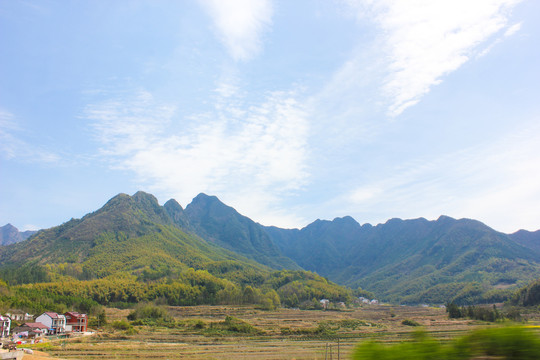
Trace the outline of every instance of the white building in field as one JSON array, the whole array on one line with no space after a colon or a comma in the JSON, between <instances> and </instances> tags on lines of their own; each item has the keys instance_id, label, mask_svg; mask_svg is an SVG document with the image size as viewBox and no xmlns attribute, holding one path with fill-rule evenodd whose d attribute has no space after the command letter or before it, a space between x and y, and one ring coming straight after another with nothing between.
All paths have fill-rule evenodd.
<instances>
[{"instance_id":1,"label":"white building in field","mask_svg":"<svg viewBox=\"0 0 540 360\"><path fill-rule=\"evenodd\" d=\"M41 315L37 317L35 321L43 324L47 327L49 334L60 334L66 332L66 319L64 315L53 312L46 312Z\"/></svg>"},{"instance_id":2,"label":"white building in field","mask_svg":"<svg viewBox=\"0 0 540 360\"><path fill-rule=\"evenodd\" d=\"M321 299L320 302L320 304L323 309L327 309L330 302L328 299Z\"/></svg>"}]
</instances>

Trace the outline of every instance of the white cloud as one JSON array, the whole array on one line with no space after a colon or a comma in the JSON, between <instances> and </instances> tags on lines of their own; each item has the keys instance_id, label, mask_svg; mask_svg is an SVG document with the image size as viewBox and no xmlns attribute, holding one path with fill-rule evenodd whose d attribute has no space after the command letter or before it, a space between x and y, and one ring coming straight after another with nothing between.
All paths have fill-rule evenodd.
<instances>
[{"instance_id":1,"label":"white cloud","mask_svg":"<svg viewBox=\"0 0 540 360\"><path fill-rule=\"evenodd\" d=\"M27 162L46 163L58 163L60 158L57 154L49 151L29 141L24 140L21 136L25 135L26 131L19 126L14 115L7 111L0 109L0 154L8 159L20 159Z\"/></svg>"},{"instance_id":2,"label":"white cloud","mask_svg":"<svg viewBox=\"0 0 540 360\"><path fill-rule=\"evenodd\" d=\"M277 206L282 196L305 185L308 174L304 164L307 153L307 140L308 124L304 112L292 94L276 92L269 94L263 104L247 107L234 92L226 90L227 96L216 99L216 107L210 112L179 121L174 118L174 107L160 104L147 93L141 93L133 98L110 101L87 106L86 117L92 120L96 135L102 146L102 153L111 160L113 166L132 171L137 175L138 180L160 194L172 197L185 204L199 192L205 192L216 195L242 212L262 218L267 214L280 215ZM220 86L219 89L232 89L232 86Z\"/></svg>"},{"instance_id":3,"label":"white cloud","mask_svg":"<svg viewBox=\"0 0 540 360\"><path fill-rule=\"evenodd\" d=\"M14 121L14 116L10 113L6 111L0 109L0 149L2 153L6 158L10 159L16 157L16 150L19 146L18 142L12 134L13 130L18 130L18 126Z\"/></svg>"},{"instance_id":4,"label":"white cloud","mask_svg":"<svg viewBox=\"0 0 540 360\"><path fill-rule=\"evenodd\" d=\"M511 26L505 31L504 36L507 37L511 36L518 32L521 28L522 24L521 22L519 23L517 23Z\"/></svg>"},{"instance_id":5,"label":"white cloud","mask_svg":"<svg viewBox=\"0 0 540 360\"><path fill-rule=\"evenodd\" d=\"M261 50L261 38L264 31L270 27L273 13L272 4L270 0L200 0L200 2L211 17L218 32L220 39L226 47L231 56L236 60L244 61L249 60Z\"/></svg>"},{"instance_id":6,"label":"white cloud","mask_svg":"<svg viewBox=\"0 0 540 360\"><path fill-rule=\"evenodd\" d=\"M348 199L354 203L363 203L370 200L375 199L382 195L383 191L380 186L371 185L367 185L369 186L364 186L357 188L353 190Z\"/></svg>"},{"instance_id":7,"label":"white cloud","mask_svg":"<svg viewBox=\"0 0 540 360\"><path fill-rule=\"evenodd\" d=\"M346 2L355 10L362 21L371 20L383 31L377 40L377 45L382 51L387 72L382 85L382 92L389 102L388 112L390 116L397 116L407 108L419 102L422 97L429 92L432 87L440 83L444 76L454 71L483 50L486 42L495 41L491 38L506 29L506 36L519 31L519 25L508 26L511 9L521 0L448 0L444 1L422 0L407 1L391 0L374 1L366 0L351 0Z\"/></svg>"}]
</instances>

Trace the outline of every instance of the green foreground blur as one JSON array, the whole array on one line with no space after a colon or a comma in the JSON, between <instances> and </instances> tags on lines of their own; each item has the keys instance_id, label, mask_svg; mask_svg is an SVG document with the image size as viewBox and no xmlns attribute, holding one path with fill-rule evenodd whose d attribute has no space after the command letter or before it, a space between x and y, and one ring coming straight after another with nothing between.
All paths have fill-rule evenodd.
<instances>
[{"instance_id":1,"label":"green foreground blur","mask_svg":"<svg viewBox=\"0 0 540 360\"><path fill-rule=\"evenodd\" d=\"M446 343L442 343L432 338L422 331L415 332L411 341L393 345L387 345L371 341L360 344L354 351L353 359L358 360L370 359L385 360L401 360L405 359L424 360L451 360L474 359L528 359L535 360L540 359L540 338L533 329L522 327L501 327L474 331L469 334Z\"/></svg>"}]
</instances>

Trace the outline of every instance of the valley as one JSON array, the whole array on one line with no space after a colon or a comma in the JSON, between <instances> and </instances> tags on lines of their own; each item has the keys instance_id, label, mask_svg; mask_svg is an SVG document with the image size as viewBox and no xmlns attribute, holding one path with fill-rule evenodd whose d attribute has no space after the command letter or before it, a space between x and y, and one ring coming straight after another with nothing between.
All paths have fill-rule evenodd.
<instances>
[{"instance_id":1,"label":"valley","mask_svg":"<svg viewBox=\"0 0 540 360\"><path fill-rule=\"evenodd\" d=\"M32 313L78 311L89 315L89 327L97 330L93 336L54 339L32 346L60 359L95 359L99 358L136 359L229 359L314 359L349 358L357 344L371 339L389 344L403 343L422 329L440 344L450 343L478 328L495 328L511 321L527 320L526 327L536 329L540 322L537 310L540 272L540 255L537 244L539 233L520 232L515 234L500 233L475 220L441 217L435 221L393 219L379 225L361 224L350 217L316 221L302 229L283 229L261 226L212 196L200 194L184 209L173 199L161 206L153 195L138 191L135 195L120 194L112 198L100 209L52 228L39 231L23 241L0 247L0 309L4 314L11 309ZM486 311L459 306L498 303L500 311L487 304ZM458 314L450 320L443 303Z\"/></svg>"},{"instance_id":2,"label":"valley","mask_svg":"<svg viewBox=\"0 0 540 360\"><path fill-rule=\"evenodd\" d=\"M167 307L175 320L175 327L153 326L134 326L136 333L115 329L110 325L103 327L93 336L68 340L53 340L44 349L54 358L91 360L104 358L127 359L231 359L324 359L326 354L328 359L338 359L338 341L340 359L348 359L357 344L367 340L375 340L390 344L410 339L418 327L403 325L403 320L408 319L420 323L423 330L443 342L477 328L497 326L492 324L470 320L449 320L444 309L424 307L411 307L379 305L362 307L343 311L312 311L293 309L281 309L269 312L249 306L209 306ZM228 316L240 319L257 329L257 333L249 334L232 332L208 333L210 323L221 322ZM125 320L130 310L121 310L108 308L106 312L110 323ZM529 326L540 324L540 317L534 314L528 321ZM313 330L323 327L327 330L317 333ZM195 324L204 324L198 330Z\"/></svg>"}]
</instances>

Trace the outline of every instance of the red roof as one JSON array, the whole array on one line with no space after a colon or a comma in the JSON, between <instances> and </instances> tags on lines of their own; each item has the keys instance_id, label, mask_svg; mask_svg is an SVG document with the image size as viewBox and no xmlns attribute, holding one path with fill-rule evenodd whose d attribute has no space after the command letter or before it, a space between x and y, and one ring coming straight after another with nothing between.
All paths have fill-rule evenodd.
<instances>
[{"instance_id":1,"label":"red roof","mask_svg":"<svg viewBox=\"0 0 540 360\"><path fill-rule=\"evenodd\" d=\"M63 315L68 316L69 316L77 318L85 318L87 317L86 314L81 314L77 312L71 311L69 312L67 312Z\"/></svg>"},{"instance_id":2,"label":"red roof","mask_svg":"<svg viewBox=\"0 0 540 360\"><path fill-rule=\"evenodd\" d=\"M43 313L46 314L52 318L58 318L58 314L54 312L47 312Z\"/></svg>"},{"instance_id":3,"label":"red roof","mask_svg":"<svg viewBox=\"0 0 540 360\"><path fill-rule=\"evenodd\" d=\"M24 323L19 327L26 327L42 329L47 329L47 326L46 326L40 322L36 322L34 323Z\"/></svg>"}]
</instances>

